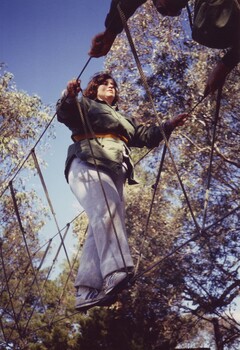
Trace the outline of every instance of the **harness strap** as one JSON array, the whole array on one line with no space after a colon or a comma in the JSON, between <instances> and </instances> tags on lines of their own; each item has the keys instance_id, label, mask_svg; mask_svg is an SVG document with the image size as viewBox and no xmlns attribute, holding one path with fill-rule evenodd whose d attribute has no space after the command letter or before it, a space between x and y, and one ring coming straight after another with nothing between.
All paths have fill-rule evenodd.
<instances>
[{"instance_id":1,"label":"harness strap","mask_svg":"<svg viewBox=\"0 0 240 350\"><path fill-rule=\"evenodd\" d=\"M112 138L118 140L120 140L119 139L127 144L128 143L128 139L125 137L121 135L110 133L96 133L98 134L93 134L75 135L72 137L74 141L78 142L86 139L104 138Z\"/></svg>"}]
</instances>

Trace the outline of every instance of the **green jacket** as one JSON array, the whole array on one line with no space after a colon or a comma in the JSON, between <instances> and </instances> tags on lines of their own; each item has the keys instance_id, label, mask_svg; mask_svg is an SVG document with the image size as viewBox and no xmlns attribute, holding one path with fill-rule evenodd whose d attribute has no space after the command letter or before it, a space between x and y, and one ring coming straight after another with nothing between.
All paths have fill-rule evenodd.
<instances>
[{"instance_id":1,"label":"green jacket","mask_svg":"<svg viewBox=\"0 0 240 350\"><path fill-rule=\"evenodd\" d=\"M91 133L86 124L90 124L94 133L99 134L104 134L108 133L121 136L128 141L126 142L120 139L115 139L110 137L106 137L94 139L86 139L76 142L69 146L65 168L65 175L68 182L68 172L73 158L77 157L84 161L98 166L104 169L118 173L121 169L124 161L127 165L128 170L127 174L129 184L137 183L134 179L133 164L131 157L131 147L141 147L153 148L159 145L163 138L159 126L150 126L140 125L132 118L124 116L117 111L115 107L109 105L103 101L89 99L84 97L79 100L80 105L84 115L85 121L85 130L80 115L75 98L64 97L57 102L57 115L58 121L65 124L71 131L73 140L75 135L80 135L84 136L86 128L88 133ZM173 129L171 122L165 122L162 127L168 138Z\"/></svg>"}]
</instances>

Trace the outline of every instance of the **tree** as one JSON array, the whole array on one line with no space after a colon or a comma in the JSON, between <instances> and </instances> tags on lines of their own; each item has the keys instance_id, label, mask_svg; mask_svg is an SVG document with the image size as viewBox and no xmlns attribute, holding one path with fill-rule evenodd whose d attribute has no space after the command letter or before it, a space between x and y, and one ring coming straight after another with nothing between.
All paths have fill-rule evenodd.
<instances>
[{"instance_id":1,"label":"tree","mask_svg":"<svg viewBox=\"0 0 240 350\"><path fill-rule=\"evenodd\" d=\"M17 90L16 86L14 82L14 78L11 73L4 71L4 64L0 64L0 114L1 128L0 126L1 142L0 150L1 158L1 167L0 171L1 187L1 193L15 172L19 165L30 151L37 139L41 134L51 118L51 108L43 105L40 98L36 95L30 96L24 92ZM29 168L32 164L30 163L25 166Z\"/></svg>"},{"instance_id":2,"label":"tree","mask_svg":"<svg viewBox=\"0 0 240 350\"><path fill-rule=\"evenodd\" d=\"M29 322L35 309L44 306L41 297L41 282L44 275L39 270L43 260L44 252L39 250L39 243L38 232L43 226L48 212L41 202L35 189L28 185L26 169L30 169L34 175L34 163L31 156L27 157L27 152L31 150L37 138L50 120L49 107L44 107L39 97L35 96L30 96L23 92L17 90L13 79L13 75L8 72L4 72L4 65L1 65L0 88L0 108L1 134L0 138L1 162L0 170L1 192L0 211L1 215L0 254L1 268L0 272L1 280L1 335L6 344L11 344L13 339L20 339L20 344L25 342ZM21 169L21 176L17 177L15 173Z\"/></svg>"}]
</instances>

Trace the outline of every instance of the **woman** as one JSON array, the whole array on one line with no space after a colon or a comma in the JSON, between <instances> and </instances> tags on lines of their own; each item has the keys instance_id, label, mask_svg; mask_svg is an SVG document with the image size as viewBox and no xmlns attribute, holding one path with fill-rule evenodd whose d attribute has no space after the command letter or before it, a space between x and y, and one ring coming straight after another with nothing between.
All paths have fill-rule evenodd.
<instances>
[{"instance_id":1,"label":"woman","mask_svg":"<svg viewBox=\"0 0 240 350\"><path fill-rule=\"evenodd\" d=\"M124 220L124 211L123 188L126 178L130 184L135 183L130 151L130 147L145 147L152 148L158 146L162 138L159 126L151 126L137 125L134 120L119 113L117 108L118 96L118 90L116 82L109 74L103 73L94 76L90 81L80 101L76 97L80 89L80 81L73 80L69 82L61 100L57 103L57 113L58 121L65 124L71 131L74 143L69 147L65 171L65 175L72 191L88 215L89 223L88 232L81 257L80 264L75 284L77 290L76 309L83 310L98 305L102 305L124 288L132 275L133 263L128 244ZM161 126L168 137L175 127L183 124L186 119L187 114L182 114Z\"/></svg>"}]
</instances>

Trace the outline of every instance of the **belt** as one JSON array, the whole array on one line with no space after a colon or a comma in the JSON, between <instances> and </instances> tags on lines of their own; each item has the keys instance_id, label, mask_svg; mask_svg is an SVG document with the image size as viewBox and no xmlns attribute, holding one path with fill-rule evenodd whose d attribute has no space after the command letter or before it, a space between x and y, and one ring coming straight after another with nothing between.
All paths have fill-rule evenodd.
<instances>
[{"instance_id":1,"label":"belt","mask_svg":"<svg viewBox=\"0 0 240 350\"><path fill-rule=\"evenodd\" d=\"M119 139L126 143L126 144L128 143L128 139L125 137L124 136L111 133L95 133L97 134L92 135L94 134L77 135L74 135L73 137L74 141L81 141L86 139L103 138L108 138Z\"/></svg>"}]
</instances>

